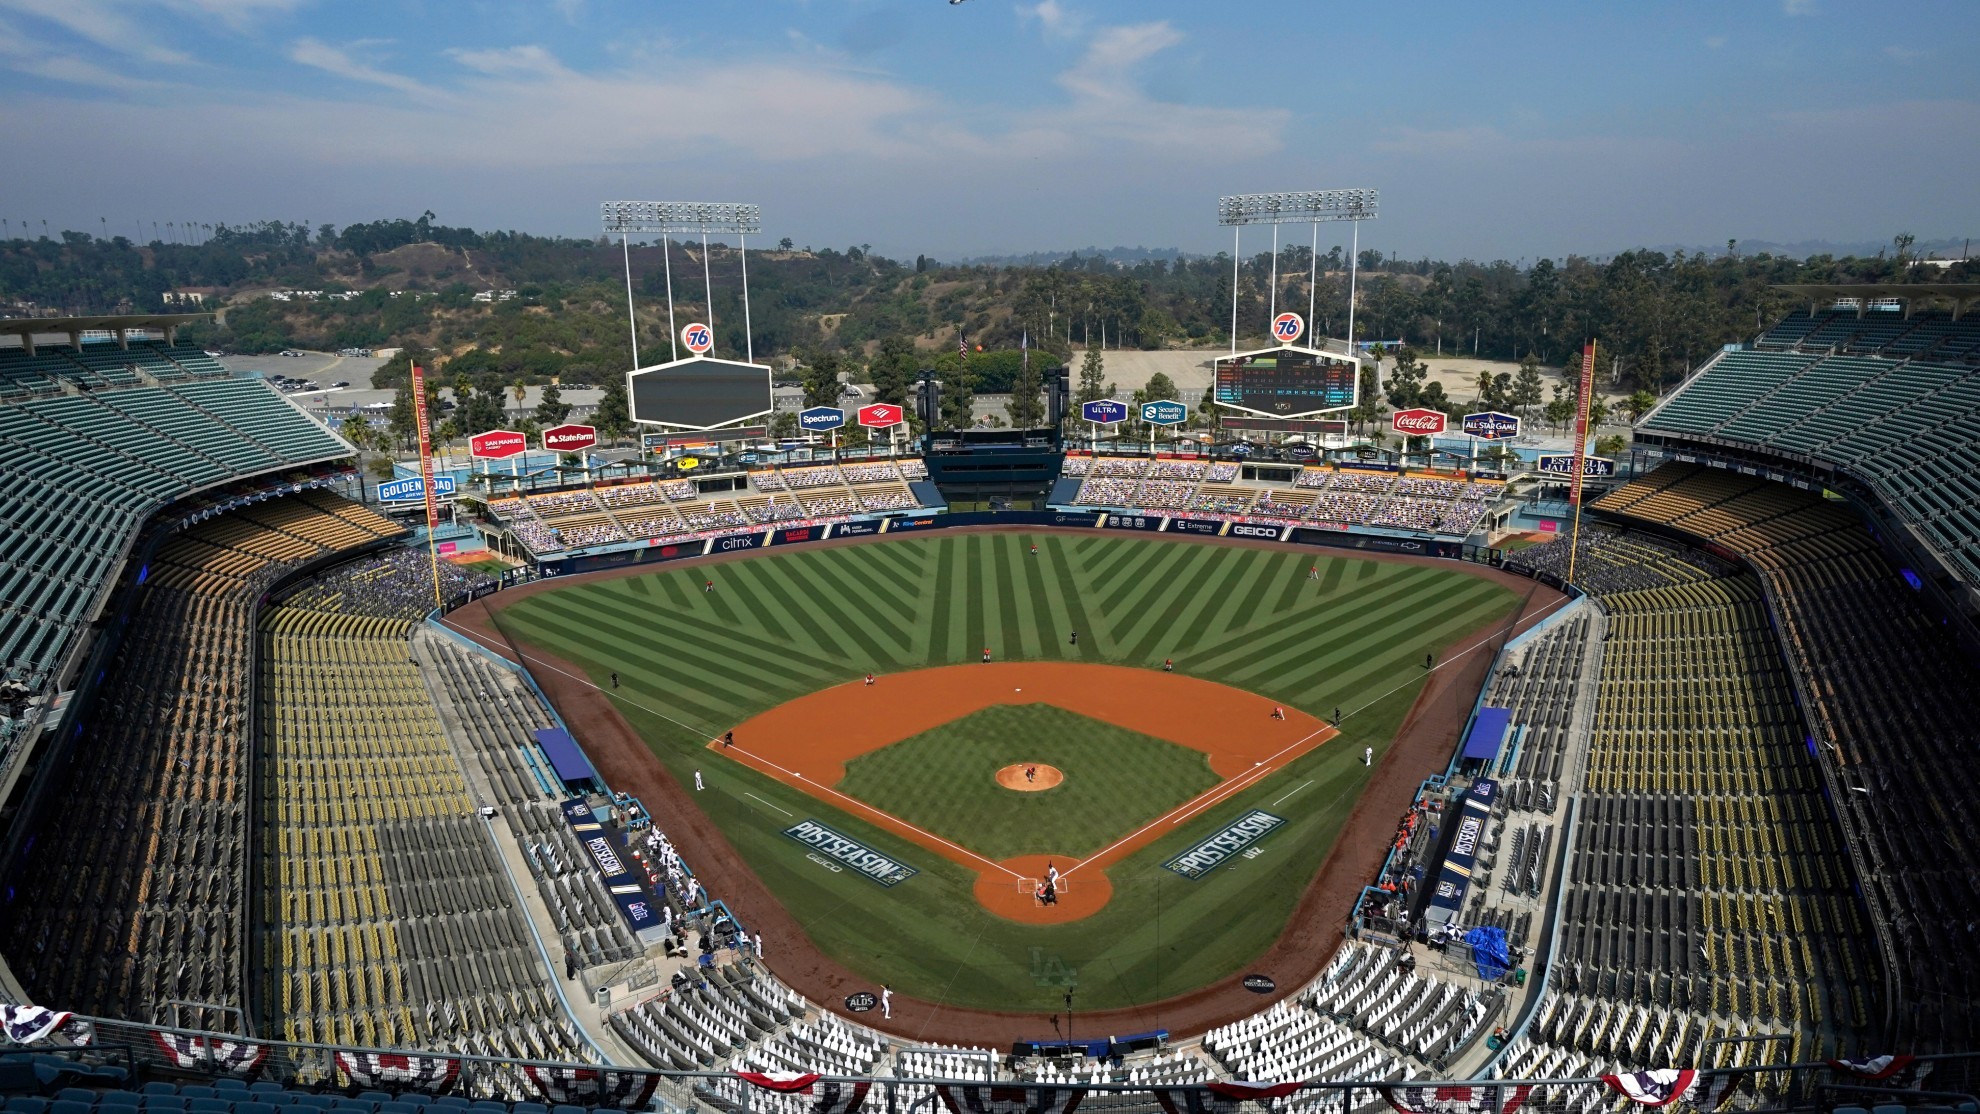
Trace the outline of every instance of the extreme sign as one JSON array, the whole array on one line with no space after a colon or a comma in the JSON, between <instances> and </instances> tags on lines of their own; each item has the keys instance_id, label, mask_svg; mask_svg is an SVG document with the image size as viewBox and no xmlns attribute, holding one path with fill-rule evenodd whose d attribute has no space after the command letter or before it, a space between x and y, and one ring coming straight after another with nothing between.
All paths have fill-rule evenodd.
<instances>
[{"instance_id":1,"label":"extreme sign","mask_svg":"<svg viewBox=\"0 0 1980 1114\"><path fill-rule=\"evenodd\" d=\"M1188 412L1186 407L1179 402L1167 400L1157 400L1141 404L1140 417L1143 422L1151 425L1170 426L1178 425L1187 420Z\"/></svg>"},{"instance_id":2,"label":"extreme sign","mask_svg":"<svg viewBox=\"0 0 1980 1114\"><path fill-rule=\"evenodd\" d=\"M825 856L841 863L885 887L891 887L917 874L917 869L897 861L870 848L813 819L808 819L786 830L783 834Z\"/></svg>"},{"instance_id":3,"label":"extreme sign","mask_svg":"<svg viewBox=\"0 0 1980 1114\"><path fill-rule=\"evenodd\" d=\"M543 447L548 450L563 452L572 452L594 447L597 443L596 429L590 425L564 424L545 430L542 435Z\"/></svg>"},{"instance_id":4,"label":"extreme sign","mask_svg":"<svg viewBox=\"0 0 1980 1114\"><path fill-rule=\"evenodd\" d=\"M875 428L888 428L902 423L905 419L905 413L900 405L888 403L876 403L858 408L857 415L859 424L864 427Z\"/></svg>"},{"instance_id":5,"label":"extreme sign","mask_svg":"<svg viewBox=\"0 0 1980 1114\"><path fill-rule=\"evenodd\" d=\"M1462 432L1473 439L1482 440L1495 440L1517 438L1520 432L1520 420L1517 416L1495 412L1483 412L1464 415L1461 424Z\"/></svg>"},{"instance_id":6,"label":"extreme sign","mask_svg":"<svg viewBox=\"0 0 1980 1114\"><path fill-rule=\"evenodd\" d=\"M1084 402L1081 407L1081 418L1092 423L1107 425L1115 424L1125 420L1128 415L1128 410L1125 404L1110 398Z\"/></svg>"},{"instance_id":7,"label":"extreme sign","mask_svg":"<svg viewBox=\"0 0 1980 1114\"><path fill-rule=\"evenodd\" d=\"M526 451L526 440L521 432L509 430L493 430L473 435L470 439L471 456L478 459L503 459L517 455Z\"/></svg>"},{"instance_id":8,"label":"extreme sign","mask_svg":"<svg viewBox=\"0 0 1980 1114\"><path fill-rule=\"evenodd\" d=\"M1260 810L1253 810L1221 831L1211 836L1164 864L1169 869L1189 879L1198 879L1229 859L1254 845L1286 822L1283 818Z\"/></svg>"},{"instance_id":9,"label":"extreme sign","mask_svg":"<svg viewBox=\"0 0 1980 1114\"><path fill-rule=\"evenodd\" d=\"M1549 454L1538 457L1538 472L1553 475L1572 476L1574 458L1573 454ZM1616 473L1616 462L1606 458L1586 457L1583 462L1583 477L1613 477Z\"/></svg>"},{"instance_id":10,"label":"extreme sign","mask_svg":"<svg viewBox=\"0 0 1980 1114\"><path fill-rule=\"evenodd\" d=\"M801 429L810 432L824 432L842 427L845 423L845 412L839 408L819 406L802 410L798 416L798 423Z\"/></svg>"}]
</instances>

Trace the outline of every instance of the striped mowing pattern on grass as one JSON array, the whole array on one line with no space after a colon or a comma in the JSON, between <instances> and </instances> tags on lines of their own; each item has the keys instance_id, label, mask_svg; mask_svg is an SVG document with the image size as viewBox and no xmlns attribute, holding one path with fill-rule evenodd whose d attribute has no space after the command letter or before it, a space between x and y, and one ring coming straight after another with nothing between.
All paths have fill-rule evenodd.
<instances>
[{"instance_id":1,"label":"striped mowing pattern on grass","mask_svg":"<svg viewBox=\"0 0 1980 1114\"><path fill-rule=\"evenodd\" d=\"M1421 687L1424 655L1507 615L1517 596L1465 569L1121 535L953 533L834 548L773 550L741 560L576 584L528 597L495 614L514 637L574 663L604 688L615 671L622 687L606 693L682 785L707 774L695 802L792 913L819 950L900 992L960 1006L1050 1012L1073 971L1089 1009L1148 1003L1244 970L1281 932L1371 774L1361 749L1385 750ZM1325 718L1337 705L1350 713L1340 737L1197 814L1107 870L1114 896L1099 913L1071 924L1041 927L1002 920L975 902L973 871L739 763L708 761L707 741L768 707L861 675L975 661L986 644L998 657L1097 662L1156 668L1173 656L1177 671L1236 686ZM782 832L796 816L812 816L922 872L881 895L870 882L818 868ZM1196 881L1181 878L1160 864L1255 807L1288 820L1257 859L1234 861Z\"/></svg>"},{"instance_id":2,"label":"striped mowing pattern on grass","mask_svg":"<svg viewBox=\"0 0 1980 1114\"><path fill-rule=\"evenodd\" d=\"M715 567L675 570L581 585L532 597L500 613L511 631L593 669L618 671L629 694L644 693L676 719L711 735L757 711L853 677L976 660L986 646L999 659L1098 661L1156 668L1172 657L1179 671L1234 685L1321 714L1505 609L1509 593L1460 571L1349 558L1119 537L1038 535L1039 554L1028 554L1033 537L1020 534L974 534L768 554Z\"/></svg>"}]
</instances>

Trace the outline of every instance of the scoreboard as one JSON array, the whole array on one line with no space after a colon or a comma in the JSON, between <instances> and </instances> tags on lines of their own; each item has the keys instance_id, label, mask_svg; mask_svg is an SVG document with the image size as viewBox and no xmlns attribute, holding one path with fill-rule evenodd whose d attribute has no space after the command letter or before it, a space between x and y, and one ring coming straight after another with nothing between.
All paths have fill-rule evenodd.
<instances>
[{"instance_id":1,"label":"scoreboard","mask_svg":"<svg viewBox=\"0 0 1980 1114\"><path fill-rule=\"evenodd\" d=\"M1345 357L1334 357L1314 350L1288 347L1219 358L1215 361L1214 400L1217 405L1266 416L1289 417L1350 408L1357 404L1358 363Z\"/></svg>"},{"instance_id":2,"label":"scoreboard","mask_svg":"<svg viewBox=\"0 0 1980 1114\"><path fill-rule=\"evenodd\" d=\"M701 430L711 429L771 413L771 368L761 365L698 356L634 371L628 375L628 396L630 415L635 422Z\"/></svg>"}]
</instances>

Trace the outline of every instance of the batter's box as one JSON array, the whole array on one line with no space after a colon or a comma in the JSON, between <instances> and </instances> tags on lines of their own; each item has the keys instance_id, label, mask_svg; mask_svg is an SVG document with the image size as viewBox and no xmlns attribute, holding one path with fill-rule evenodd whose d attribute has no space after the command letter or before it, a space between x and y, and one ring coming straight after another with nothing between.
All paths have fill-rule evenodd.
<instances>
[{"instance_id":1,"label":"batter's box","mask_svg":"<svg viewBox=\"0 0 1980 1114\"><path fill-rule=\"evenodd\" d=\"M1038 897L1043 889L1043 879L1037 878L1023 877L1018 880L1019 892L1028 896ZM1056 894L1062 896L1069 892L1071 888L1067 877L1061 876L1056 883L1055 890Z\"/></svg>"}]
</instances>

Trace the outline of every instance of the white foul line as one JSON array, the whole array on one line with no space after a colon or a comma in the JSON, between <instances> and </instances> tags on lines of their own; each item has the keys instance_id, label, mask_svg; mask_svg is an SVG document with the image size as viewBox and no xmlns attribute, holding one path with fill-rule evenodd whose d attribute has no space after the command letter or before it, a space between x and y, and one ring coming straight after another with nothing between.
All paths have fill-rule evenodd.
<instances>
[{"instance_id":1,"label":"white foul line","mask_svg":"<svg viewBox=\"0 0 1980 1114\"><path fill-rule=\"evenodd\" d=\"M723 748L746 755L785 776L787 780L833 795L873 814L881 816L1015 878L1022 877L1014 871L896 817L795 773L741 748ZM508 647L527 662L535 662L552 671L586 685L616 700L623 700L687 730L702 734L707 733L625 696L607 692L588 678L571 673L539 658L533 658L518 647ZM483 642L489 641L442 618L441 622Z\"/></svg>"},{"instance_id":2,"label":"white foul line","mask_svg":"<svg viewBox=\"0 0 1980 1114\"><path fill-rule=\"evenodd\" d=\"M1312 779L1309 779L1272 802L1271 807L1278 807L1283 801L1312 784Z\"/></svg>"},{"instance_id":3,"label":"white foul line","mask_svg":"<svg viewBox=\"0 0 1980 1114\"><path fill-rule=\"evenodd\" d=\"M757 800L766 806L782 814L787 817L791 817L793 814L750 792L745 791L745 795Z\"/></svg>"}]
</instances>

